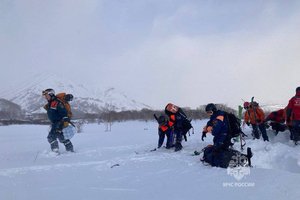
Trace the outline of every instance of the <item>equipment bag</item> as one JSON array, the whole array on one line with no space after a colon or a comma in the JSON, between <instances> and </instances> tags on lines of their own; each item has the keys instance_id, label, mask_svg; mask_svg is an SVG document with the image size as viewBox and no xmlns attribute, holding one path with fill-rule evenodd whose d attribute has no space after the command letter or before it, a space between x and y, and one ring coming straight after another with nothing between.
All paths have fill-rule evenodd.
<instances>
[{"instance_id":1,"label":"equipment bag","mask_svg":"<svg viewBox=\"0 0 300 200\"><path fill-rule=\"evenodd\" d=\"M70 118L71 120L72 114L71 107L69 103L69 101L72 101L73 99L73 95L71 94L62 93L58 93L56 96L64 105L67 111L67 115L69 119Z\"/></svg>"},{"instance_id":2,"label":"equipment bag","mask_svg":"<svg viewBox=\"0 0 300 200\"><path fill-rule=\"evenodd\" d=\"M67 127L63 128L62 133L63 131L64 139L68 140L66 139L71 139L76 133L77 132L75 127L69 124Z\"/></svg>"},{"instance_id":3,"label":"equipment bag","mask_svg":"<svg viewBox=\"0 0 300 200\"><path fill-rule=\"evenodd\" d=\"M220 167L223 168L240 166L245 167L250 167L251 165L251 159L253 155L250 147L247 148L247 154L243 154L240 152L236 150L232 149L217 149L214 145L210 145L206 147L200 152L203 152L203 156L200 160L212 166Z\"/></svg>"}]
</instances>

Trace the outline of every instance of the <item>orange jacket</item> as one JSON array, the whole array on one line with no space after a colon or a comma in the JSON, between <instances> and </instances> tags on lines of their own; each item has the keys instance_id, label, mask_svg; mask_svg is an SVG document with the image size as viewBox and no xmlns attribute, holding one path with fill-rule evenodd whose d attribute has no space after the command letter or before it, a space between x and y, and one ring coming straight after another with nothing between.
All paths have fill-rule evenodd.
<instances>
[{"instance_id":1,"label":"orange jacket","mask_svg":"<svg viewBox=\"0 0 300 200\"><path fill-rule=\"evenodd\" d=\"M169 128L169 126L167 125L159 125L159 129L163 132L166 132Z\"/></svg>"},{"instance_id":2,"label":"orange jacket","mask_svg":"<svg viewBox=\"0 0 300 200\"><path fill-rule=\"evenodd\" d=\"M169 122L168 123L169 127L173 127L173 126L175 123L176 119L175 114L173 114L169 116Z\"/></svg>"},{"instance_id":3,"label":"orange jacket","mask_svg":"<svg viewBox=\"0 0 300 200\"><path fill-rule=\"evenodd\" d=\"M272 121L278 123L284 123L286 120L286 109L281 109L274 111L269 114L266 118L265 121Z\"/></svg>"},{"instance_id":4,"label":"orange jacket","mask_svg":"<svg viewBox=\"0 0 300 200\"><path fill-rule=\"evenodd\" d=\"M244 119L245 123L250 122L252 124L259 124L263 123L264 119L265 119L265 115L263 110L259 107L256 107L255 110L257 112L254 112L254 109L250 107L251 108L247 109L244 115Z\"/></svg>"}]
</instances>

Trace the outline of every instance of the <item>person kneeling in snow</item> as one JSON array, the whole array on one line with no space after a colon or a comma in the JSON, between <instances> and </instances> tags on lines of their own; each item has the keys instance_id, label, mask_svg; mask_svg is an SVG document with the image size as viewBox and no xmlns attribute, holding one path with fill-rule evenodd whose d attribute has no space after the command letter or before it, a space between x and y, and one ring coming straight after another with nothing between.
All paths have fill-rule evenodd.
<instances>
[{"instance_id":1,"label":"person kneeling in snow","mask_svg":"<svg viewBox=\"0 0 300 200\"><path fill-rule=\"evenodd\" d=\"M205 110L210 117L210 119L207 123L207 125L203 128L202 137L202 141L204 141L204 138L208 132L211 132L214 137L213 140L213 145L212 145L204 150L204 155L205 161L212 165L213 166L217 166L217 167L221 166L221 161L224 156L224 151L228 150L228 149L230 145L230 141L227 136L228 130L227 125L225 122L225 114L222 110L217 110L215 104L211 103L206 106Z\"/></svg>"},{"instance_id":2,"label":"person kneeling in snow","mask_svg":"<svg viewBox=\"0 0 300 200\"><path fill-rule=\"evenodd\" d=\"M270 121L270 125L272 128L276 133L277 136L278 132L283 132L287 129L287 125L283 124L285 123L286 114L285 116L286 109L279 109L281 110L274 111L269 114L265 120L264 123L266 123Z\"/></svg>"},{"instance_id":3,"label":"person kneeling in snow","mask_svg":"<svg viewBox=\"0 0 300 200\"><path fill-rule=\"evenodd\" d=\"M247 155L243 154L236 150L230 149L229 147L231 144L230 138L228 134L228 125L225 121L225 112L223 111L217 110L216 105L211 103L206 106L205 110L209 116L210 114L210 119L207 124L203 129L202 136L202 142L206 136L206 132L211 132L214 137L213 140L213 145L209 145L202 150L204 156L200 160L209 164L212 166L224 168L230 167L234 167L238 165L243 167L247 166L251 166L251 159L252 155L251 148L247 147Z\"/></svg>"}]
</instances>

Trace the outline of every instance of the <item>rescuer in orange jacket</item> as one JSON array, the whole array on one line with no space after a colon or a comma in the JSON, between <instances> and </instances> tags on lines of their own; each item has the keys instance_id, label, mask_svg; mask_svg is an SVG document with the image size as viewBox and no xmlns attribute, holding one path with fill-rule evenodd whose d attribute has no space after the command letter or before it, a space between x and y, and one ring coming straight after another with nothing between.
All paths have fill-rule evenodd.
<instances>
[{"instance_id":1,"label":"rescuer in orange jacket","mask_svg":"<svg viewBox=\"0 0 300 200\"><path fill-rule=\"evenodd\" d=\"M285 125L286 115L286 109L280 109L272 112L266 117L265 122L266 123L270 121L270 123L269 123L272 128L276 133L277 136L278 132L282 132L284 131L288 128L286 124Z\"/></svg>"},{"instance_id":2,"label":"rescuer in orange jacket","mask_svg":"<svg viewBox=\"0 0 300 200\"><path fill-rule=\"evenodd\" d=\"M184 123L187 118L185 114L183 112L181 108L173 104L170 103L166 105L165 110L165 114L168 116L169 120L169 124L173 132L173 134L176 139L174 146L175 147L175 151L179 151L183 148L181 142L182 142L182 138L185 131L184 127Z\"/></svg>"},{"instance_id":3,"label":"rescuer in orange jacket","mask_svg":"<svg viewBox=\"0 0 300 200\"><path fill-rule=\"evenodd\" d=\"M287 125L291 127L292 139L295 143L295 145L297 145L299 140L300 140L300 87L297 87L295 96L290 99L288 105L287 104L286 117L286 121Z\"/></svg>"},{"instance_id":4,"label":"rescuer in orange jacket","mask_svg":"<svg viewBox=\"0 0 300 200\"><path fill-rule=\"evenodd\" d=\"M265 117L264 111L258 106L258 103L254 102L248 103L250 102L245 102L244 105L244 109L246 110L244 116L244 124L246 123L249 127L250 123L253 129L253 133L255 138L258 139L260 138L259 129L262 134L264 141L269 141L266 131L266 128L264 123Z\"/></svg>"},{"instance_id":5,"label":"rescuer in orange jacket","mask_svg":"<svg viewBox=\"0 0 300 200\"><path fill-rule=\"evenodd\" d=\"M166 148L169 149L173 147L174 147L173 142L173 132L171 128L169 127L172 127L173 123L167 120L167 118L163 115L162 115L157 119L158 125L159 123L158 130L159 139L158 142L158 148L159 148L163 145L165 137L167 137Z\"/></svg>"}]
</instances>

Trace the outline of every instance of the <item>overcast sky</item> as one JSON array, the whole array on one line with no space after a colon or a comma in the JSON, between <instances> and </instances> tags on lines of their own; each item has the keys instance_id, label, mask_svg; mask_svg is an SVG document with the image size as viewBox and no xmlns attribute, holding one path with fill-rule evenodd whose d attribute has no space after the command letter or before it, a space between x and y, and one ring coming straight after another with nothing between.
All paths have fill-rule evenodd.
<instances>
[{"instance_id":1,"label":"overcast sky","mask_svg":"<svg viewBox=\"0 0 300 200\"><path fill-rule=\"evenodd\" d=\"M253 95L260 103L274 103L285 104L295 92L295 88L300 85L300 0L269 1L265 0L176 0L18 0L0 0L0 89L4 89L12 83L30 78L34 74L42 72L55 73L73 81L87 85L96 85L101 88L112 86L123 91L131 97L146 104L159 108L170 102L183 106L196 107L210 102L225 103L231 106L242 104L242 99L249 100Z\"/></svg>"}]
</instances>

